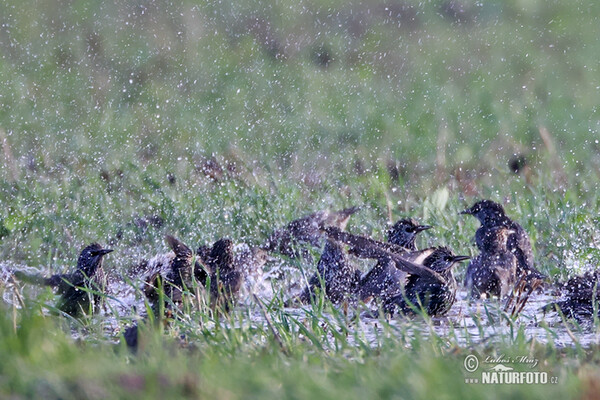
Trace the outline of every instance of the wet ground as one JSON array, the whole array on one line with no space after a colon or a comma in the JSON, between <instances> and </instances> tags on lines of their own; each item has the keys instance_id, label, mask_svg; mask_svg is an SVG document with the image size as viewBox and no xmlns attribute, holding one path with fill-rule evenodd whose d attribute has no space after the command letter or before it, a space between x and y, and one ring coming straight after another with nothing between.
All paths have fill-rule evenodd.
<instances>
[{"instance_id":1,"label":"wet ground","mask_svg":"<svg viewBox=\"0 0 600 400\"><path fill-rule=\"evenodd\" d=\"M469 302L466 291L460 290L457 294L457 300L447 315L427 322L420 317L407 320L401 317L392 318L387 325L377 318L372 318L367 310L348 309L345 318L350 321L349 326L356 330L356 335L349 335L348 340L355 338L371 346L377 346L385 335L396 334L409 337L413 335L428 336L432 331L440 337L461 346L484 343L509 342L519 327L523 326L527 338L542 342L552 342L558 347L580 345L584 347L600 343L600 332L591 324L580 326L571 321L566 322L555 312L544 313L541 308L545 305L556 300L555 296L544 294L533 294L516 320L511 321L508 314L503 312L504 304L494 300ZM281 264L260 275L251 277L242 293L239 307L248 317L248 321L238 321L233 323L261 327L268 330L263 308L257 305L251 293L255 294L266 305L277 292L289 293L301 287L292 283L303 281L303 275L295 268ZM113 276L109 279L107 300L101 314L104 318L107 336L117 337L120 329L118 318L142 318L146 308L139 280ZM18 269L30 274L45 273L40 270L7 262L0 262L0 286L4 303L20 308L24 299L35 299L40 290L13 280L11 272ZM310 306L283 309L286 315L302 322L312 310ZM330 320L332 328L336 326L335 316L325 313L322 318ZM358 314L359 318L352 318Z\"/></svg>"}]
</instances>

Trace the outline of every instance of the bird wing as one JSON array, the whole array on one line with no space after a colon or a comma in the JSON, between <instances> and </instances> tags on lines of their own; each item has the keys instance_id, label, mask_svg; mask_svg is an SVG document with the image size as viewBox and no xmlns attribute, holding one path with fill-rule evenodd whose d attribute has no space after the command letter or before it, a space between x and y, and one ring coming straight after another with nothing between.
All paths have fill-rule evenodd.
<instances>
[{"instance_id":1,"label":"bird wing","mask_svg":"<svg viewBox=\"0 0 600 400\"><path fill-rule=\"evenodd\" d=\"M413 251L409 253L403 254L403 257L412 262L416 264L422 264L426 258L434 252L436 248L432 247L433 248L429 248L421 250Z\"/></svg>"},{"instance_id":2,"label":"bird wing","mask_svg":"<svg viewBox=\"0 0 600 400\"><path fill-rule=\"evenodd\" d=\"M408 252L404 247L389 243L385 243L368 237L357 235L342 231L342 230L336 227L323 227L322 229L329 238L346 244L350 246L349 251L352 254L360 258L373 258L377 259L381 257L382 251L399 254L404 254Z\"/></svg>"},{"instance_id":3,"label":"bird wing","mask_svg":"<svg viewBox=\"0 0 600 400\"><path fill-rule=\"evenodd\" d=\"M514 254L517 259L518 264L521 268L526 270L534 277L541 279L545 279L547 277L534 267L534 259L530 240L527 234L520 224L513 221L511 227L515 232L510 235L507 242L507 248Z\"/></svg>"},{"instance_id":4,"label":"bird wing","mask_svg":"<svg viewBox=\"0 0 600 400\"><path fill-rule=\"evenodd\" d=\"M400 256L395 254L391 254L391 258L395 263L397 268L410 274L418 276L423 279L433 280L439 282L446 282L446 279L442 275L423 265L415 263Z\"/></svg>"},{"instance_id":5,"label":"bird wing","mask_svg":"<svg viewBox=\"0 0 600 400\"><path fill-rule=\"evenodd\" d=\"M323 222L322 220L320 225L323 224L327 226L333 226L341 229L345 229L347 223L350 217L362 208L359 206L356 206L348 208L335 212L327 213L326 217Z\"/></svg>"},{"instance_id":6,"label":"bird wing","mask_svg":"<svg viewBox=\"0 0 600 400\"><path fill-rule=\"evenodd\" d=\"M50 278L46 278L40 275L33 275L27 274L21 271L14 271L13 275L18 279L27 283L36 285L45 286L50 286L55 287L53 286L57 286L51 282Z\"/></svg>"}]
</instances>

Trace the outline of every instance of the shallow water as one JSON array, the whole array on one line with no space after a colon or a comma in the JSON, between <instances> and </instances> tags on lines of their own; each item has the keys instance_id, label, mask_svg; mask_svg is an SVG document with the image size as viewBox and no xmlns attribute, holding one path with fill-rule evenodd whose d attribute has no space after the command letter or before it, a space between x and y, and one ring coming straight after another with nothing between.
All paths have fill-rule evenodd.
<instances>
[{"instance_id":1,"label":"shallow water","mask_svg":"<svg viewBox=\"0 0 600 400\"><path fill-rule=\"evenodd\" d=\"M557 299L553 295L533 293L513 327L508 322L502 304L494 300L468 302L466 290L459 290L455 304L445 317L432 318L430 324L419 317L408 320L398 317L385 322L377 318L371 318L365 310L349 309L347 318L353 322L344 324L356 330L346 338L350 344L358 340L370 346L380 346L382 338L395 332L409 338L415 335L427 338L433 331L436 335L460 346L466 346L479 344L508 343L518 326L524 326L526 337L543 343L551 341L558 347L573 346L577 343L584 347L600 343L600 332L591 324L580 328L573 322L565 323L556 312L543 313L540 308ZM249 320L228 322L235 325L244 324L269 330L262 308L254 302L252 292L266 305L277 292L290 293L298 290L302 285L293 284L307 279L297 269L281 263L258 275L250 277L242 291L238 307ZM124 319L137 320L145 315L146 305L141 289L141 281L113 276L108 280L108 296L100 314L108 337L117 338ZM7 262L0 262L0 284L3 302L18 308L22 305L17 294L26 298L34 298L42 289L29 287L12 279L12 271L19 270L32 274L43 273L38 269ZM309 306L284 309L284 314L302 323L313 312ZM340 327L335 316L325 313L321 317L330 323L330 327ZM357 313L361 316L358 320L353 318Z\"/></svg>"}]
</instances>

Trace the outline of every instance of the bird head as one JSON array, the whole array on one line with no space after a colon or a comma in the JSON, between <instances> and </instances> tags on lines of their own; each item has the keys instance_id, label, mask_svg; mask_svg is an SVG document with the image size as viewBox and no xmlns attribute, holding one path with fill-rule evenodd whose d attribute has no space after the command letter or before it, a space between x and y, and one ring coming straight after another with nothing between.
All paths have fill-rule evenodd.
<instances>
[{"instance_id":1,"label":"bird head","mask_svg":"<svg viewBox=\"0 0 600 400\"><path fill-rule=\"evenodd\" d=\"M477 202L471 207L461 212L460 214L464 214L471 215L477 218L482 224L493 223L504 218L505 218L505 212L503 208L500 204L490 200L482 200Z\"/></svg>"},{"instance_id":2,"label":"bird head","mask_svg":"<svg viewBox=\"0 0 600 400\"><path fill-rule=\"evenodd\" d=\"M77 268L83 272L88 276L92 276L101 265L103 256L113 251L112 249L104 249L100 244L96 243L92 243L83 249L80 254L77 264Z\"/></svg>"},{"instance_id":3,"label":"bird head","mask_svg":"<svg viewBox=\"0 0 600 400\"><path fill-rule=\"evenodd\" d=\"M420 225L413 219L408 218L397 221L388 231L388 242L407 248L411 249L415 248L415 240L417 233L433 228L428 225Z\"/></svg>"},{"instance_id":4,"label":"bird head","mask_svg":"<svg viewBox=\"0 0 600 400\"><path fill-rule=\"evenodd\" d=\"M443 272L450 269L459 262L470 259L470 256L456 255L449 248L445 247L436 248L425 260L423 264L434 271L439 272Z\"/></svg>"}]
</instances>

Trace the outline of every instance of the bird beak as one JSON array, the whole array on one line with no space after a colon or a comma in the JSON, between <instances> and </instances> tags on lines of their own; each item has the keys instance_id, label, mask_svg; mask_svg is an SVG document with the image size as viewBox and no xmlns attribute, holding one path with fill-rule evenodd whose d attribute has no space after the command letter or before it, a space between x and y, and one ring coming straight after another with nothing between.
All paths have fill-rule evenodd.
<instances>
[{"instance_id":1,"label":"bird beak","mask_svg":"<svg viewBox=\"0 0 600 400\"><path fill-rule=\"evenodd\" d=\"M98 255L102 256L109 253L113 252L113 249L102 249L97 252Z\"/></svg>"},{"instance_id":2,"label":"bird beak","mask_svg":"<svg viewBox=\"0 0 600 400\"><path fill-rule=\"evenodd\" d=\"M453 262L455 263L463 261L468 260L472 257L469 256L460 255L458 256L453 257Z\"/></svg>"},{"instance_id":3,"label":"bird beak","mask_svg":"<svg viewBox=\"0 0 600 400\"><path fill-rule=\"evenodd\" d=\"M472 215L472 213L471 209L466 209L462 211L458 214L463 215Z\"/></svg>"},{"instance_id":4,"label":"bird beak","mask_svg":"<svg viewBox=\"0 0 600 400\"><path fill-rule=\"evenodd\" d=\"M425 225L420 225L415 228L416 233L427 230L433 228L433 226Z\"/></svg>"}]
</instances>

